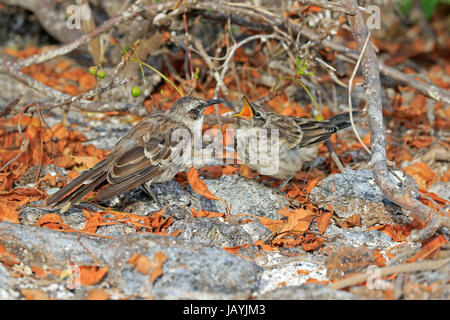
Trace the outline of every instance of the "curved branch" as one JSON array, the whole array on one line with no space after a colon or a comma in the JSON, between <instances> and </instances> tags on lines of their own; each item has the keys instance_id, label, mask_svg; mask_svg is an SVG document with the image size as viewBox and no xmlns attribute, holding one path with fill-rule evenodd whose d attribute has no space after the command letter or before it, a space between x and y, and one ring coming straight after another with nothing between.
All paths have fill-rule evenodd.
<instances>
[{"instance_id":1,"label":"curved branch","mask_svg":"<svg viewBox=\"0 0 450 320\"><path fill-rule=\"evenodd\" d=\"M369 126L371 139L371 150L372 154L371 163L374 179L378 186L388 199L400 206L409 210L420 219L426 222L430 222L428 229L433 229L429 232L434 232L442 221L431 209L413 198L407 189L403 190L397 187L391 179L388 171L386 155L386 143L385 130L383 124L381 88L377 57L373 47L370 43L361 59L362 72L365 84ZM357 45L357 49L361 51L369 32L365 24L361 13L358 8L355 0L347 0L346 5L348 10L354 10L358 13L353 16L348 16L348 20L352 30Z\"/></svg>"}]
</instances>

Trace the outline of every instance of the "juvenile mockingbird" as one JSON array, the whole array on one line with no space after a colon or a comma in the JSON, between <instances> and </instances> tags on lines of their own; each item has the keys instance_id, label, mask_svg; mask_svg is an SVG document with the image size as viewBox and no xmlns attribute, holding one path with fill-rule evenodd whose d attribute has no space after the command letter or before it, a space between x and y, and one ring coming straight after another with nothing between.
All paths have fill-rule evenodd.
<instances>
[{"instance_id":1,"label":"juvenile mockingbird","mask_svg":"<svg viewBox=\"0 0 450 320\"><path fill-rule=\"evenodd\" d=\"M150 189L149 184L153 182L165 182L171 180L176 173L187 168L191 164L184 161L188 144L193 145L194 131L201 130L204 110L209 106L223 102L220 100L204 100L194 97L187 96L177 100L167 112L161 112L150 115L131 128L125 136L120 139L107 157L92 168L83 172L46 200L46 205L62 205L61 212L65 212L76 202L89 192L103 187L95 197L99 200L105 200L137 187L143 185L149 194L155 198ZM176 131L181 133L185 132L190 140L184 139L182 135L175 135Z\"/></svg>"},{"instance_id":2,"label":"juvenile mockingbird","mask_svg":"<svg viewBox=\"0 0 450 320\"><path fill-rule=\"evenodd\" d=\"M258 143L241 143L237 142L237 152L239 156L248 166L262 174L268 175L278 179L285 179L280 188L288 183L292 176L301 170L303 163L317 158L317 143L328 139L333 133L351 126L349 113L344 113L336 115L327 120L319 121L291 116L286 116L266 111L244 98L244 104L240 113L232 115L238 117L236 139L247 139L250 134L251 130L257 129L258 130L263 129L262 133L268 136L267 141L269 145L266 154L278 154L276 158L269 158L268 161L250 161L251 157L255 158L255 154L259 152L260 157L266 156L257 149L262 146ZM353 117L358 117L364 113L361 111L353 112ZM278 152L274 153L269 148L278 148ZM354 122L363 120L359 118ZM239 148L240 145L245 147ZM274 172L273 168L277 168Z\"/></svg>"}]
</instances>

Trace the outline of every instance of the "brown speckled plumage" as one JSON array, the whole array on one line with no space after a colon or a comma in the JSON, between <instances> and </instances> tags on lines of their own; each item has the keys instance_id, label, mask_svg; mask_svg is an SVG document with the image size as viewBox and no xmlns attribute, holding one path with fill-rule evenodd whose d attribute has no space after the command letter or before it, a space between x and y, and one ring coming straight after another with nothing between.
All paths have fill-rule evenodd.
<instances>
[{"instance_id":1,"label":"brown speckled plumage","mask_svg":"<svg viewBox=\"0 0 450 320\"><path fill-rule=\"evenodd\" d=\"M270 129L278 130L279 140L279 150L277 159L270 159L271 163L264 164L260 163L250 163L249 158L250 154L257 152L257 146L251 145L241 150L237 150L240 157L248 165L253 169L263 174L269 170L269 166L274 166L272 161L278 161L278 171L267 174L278 179L288 179L296 173L301 170L303 163L317 158L317 143L327 140L332 134L351 125L348 113L339 114L327 120L321 121L282 115L266 111L254 104L248 104L252 111L251 118L239 117L238 128L241 132L242 136L245 137L245 132L254 129L267 129L267 133L271 141L270 145L275 146L274 138L270 138ZM363 112L353 112L353 117L359 117ZM354 121L360 121L360 118Z\"/></svg>"},{"instance_id":2,"label":"brown speckled plumage","mask_svg":"<svg viewBox=\"0 0 450 320\"><path fill-rule=\"evenodd\" d=\"M90 191L102 188L95 197L99 200L105 200L137 187L147 182L162 182L169 181L178 172L184 168L185 163L175 160L184 149L182 144L188 141L172 141L172 133L179 128L189 130L193 139L192 129L201 126L203 119L203 112L207 106L221 102L217 100L206 101L195 97L184 97L177 100L169 111L153 114L140 121L123 137L118 142L110 154L102 161L92 168L82 173L46 200L46 205L63 205L62 212L68 209Z\"/></svg>"}]
</instances>

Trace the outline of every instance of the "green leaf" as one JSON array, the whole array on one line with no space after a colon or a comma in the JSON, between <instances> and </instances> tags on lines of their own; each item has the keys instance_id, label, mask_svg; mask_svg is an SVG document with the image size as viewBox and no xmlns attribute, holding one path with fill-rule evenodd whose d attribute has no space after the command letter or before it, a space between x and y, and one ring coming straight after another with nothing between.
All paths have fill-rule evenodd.
<instances>
[{"instance_id":1,"label":"green leaf","mask_svg":"<svg viewBox=\"0 0 450 320\"><path fill-rule=\"evenodd\" d=\"M424 14L427 20L431 20L430 19L435 10L436 6L439 1L440 0L422 0L422 6L424 10Z\"/></svg>"},{"instance_id":2,"label":"green leaf","mask_svg":"<svg viewBox=\"0 0 450 320\"><path fill-rule=\"evenodd\" d=\"M314 73L312 72L306 72L306 68L308 67L307 63L303 61L301 61L299 57L296 57L296 74L299 75L314 75Z\"/></svg>"},{"instance_id":3,"label":"green leaf","mask_svg":"<svg viewBox=\"0 0 450 320\"><path fill-rule=\"evenodd\" d=\"M413 6L413 1L411 0L403 0L398 2L398 6L402 15L406 18L408 17L411 10Z\"/></svg>"}]
</instances>

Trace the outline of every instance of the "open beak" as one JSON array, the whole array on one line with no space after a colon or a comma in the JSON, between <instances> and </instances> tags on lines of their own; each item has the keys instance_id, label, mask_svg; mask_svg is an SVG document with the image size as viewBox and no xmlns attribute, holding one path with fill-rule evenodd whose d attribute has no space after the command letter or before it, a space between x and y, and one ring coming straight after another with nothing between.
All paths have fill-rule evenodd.
<instances>
[{"instance_id":1,"label":"open beak","mask_svg":"<svg viewBox=\"0 0 450 320\"><path fill-rule=\"evenodd\" d=\"M250 104L247 98L245 96L244 98L244 103L240 113L233 114L231 117L235 117L238 116L247 119L251 119L253 116L253 112Z\"/></svg>"}]
</instances>

